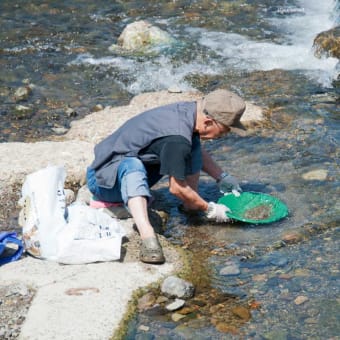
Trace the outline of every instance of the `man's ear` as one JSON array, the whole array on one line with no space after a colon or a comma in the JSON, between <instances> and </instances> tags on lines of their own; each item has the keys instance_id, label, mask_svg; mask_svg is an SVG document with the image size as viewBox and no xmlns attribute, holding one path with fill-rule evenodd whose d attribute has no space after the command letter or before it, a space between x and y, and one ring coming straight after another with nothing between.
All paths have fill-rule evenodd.
<instances>
[{"instance_id":1,"label":"man's ear","mask_svg":"<svg viewBox=\"0 0 340 340\"><path fill-rule=\"evenodd\" d=\"M204 124L206 127L211 126L214 122L214 121L209 115L205 115L204 118Z\"/></svg>"}]
</instances>

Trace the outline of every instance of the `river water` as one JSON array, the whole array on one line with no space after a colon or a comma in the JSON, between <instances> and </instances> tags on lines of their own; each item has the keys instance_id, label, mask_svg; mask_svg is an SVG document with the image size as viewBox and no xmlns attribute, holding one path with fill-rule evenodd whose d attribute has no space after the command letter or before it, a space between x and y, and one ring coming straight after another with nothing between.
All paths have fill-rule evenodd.
<instances>
[{"instance_id":1,"label":"river water","mask_svg":"<svg viewBox=\"0 0 340 340\"><path fill-rule=\"evenodd\" d=\"M267 108L268 122L254 134L244 138L233 136L205 143L208 149L222 166L240 179L244 190L265 192L277 196L287 204L290 212L288 218L266 227L234 223L226 225L204 225L199 219L189 218L177 211L178 202L160 185L156 193L160 203L170 214L165 235L172 242L191 250L194 255L193 263L194 281L203 301L218 295L223 307L210 306L177 322L171 321L170 316L140 313L131 321L126 339L135 339L339 339L339 195L340 191L339 170L340 137L338 63L334 58L315 59L313 52L313 40L318 33L339 24L339 3L331 0L233 1L95 1L14 1L1 0L0 5L1 30L0 35L0 116L1 142L39 140L51 135L55 127L68 127L70 120L83 117L96 105L123 105L133 96L142 92L160 90L176 85L183 90L196 89L206 92L217 87L229 88L253 103ZM127 24L145 18L177 38L175 44L146 55L120 54L109 49ZM22 104L30 108L28 116L17 115L13 94L17 88L27 83L34 84L32 95ZM200 192L208 200L216 200L220 195L209 179L203 176ZM237 319L230 311L235 304L245 306L252 312L249 320ZM231 263L239 268L239 275L223 276L223 269ZM66 114L71 106L74 114ZM288 239L292 234L295 238L292 243ZM235 299L226 303L227 297Z\"/></svg>"}]
</instances>

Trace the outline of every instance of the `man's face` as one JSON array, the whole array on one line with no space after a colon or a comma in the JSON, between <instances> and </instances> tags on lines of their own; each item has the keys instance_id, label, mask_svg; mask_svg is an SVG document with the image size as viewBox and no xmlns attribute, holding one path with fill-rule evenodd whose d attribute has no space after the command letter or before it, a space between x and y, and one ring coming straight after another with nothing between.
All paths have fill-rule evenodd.
<instances>
[{"instance_id":1,"label":"man's face","mask_svg":"<svg viewBox=\"0 0 340 340\"><path fill-rule=\"evenodd\" d=\"M214 118L208 117L210 118L205 121L204 127L199 131L200 137L200 138L204 140L209 139L214 139L219 138L225 135L229 132L230 132L230 128L229 127L222 124L213 119Z\"/></svg>"}]
</instances>

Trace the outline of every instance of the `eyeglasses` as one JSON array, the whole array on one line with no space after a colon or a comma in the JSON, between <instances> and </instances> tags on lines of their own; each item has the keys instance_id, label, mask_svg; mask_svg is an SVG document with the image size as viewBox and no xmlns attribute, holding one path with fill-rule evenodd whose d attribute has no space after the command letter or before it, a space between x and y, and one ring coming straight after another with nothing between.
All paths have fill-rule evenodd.
<instances>
[{"instance_id":1,"label":"eyeglasses","mask_svg":"<svg viewBox=\"0 0 340 340\"><path fill-rule=\"evenodd\" d=\"M227 126L222 124L215 120L213 120L215 124L219 130L220 137L221 136L225 135L230 132L230 127Z\"/></svg>"}]
</instances>

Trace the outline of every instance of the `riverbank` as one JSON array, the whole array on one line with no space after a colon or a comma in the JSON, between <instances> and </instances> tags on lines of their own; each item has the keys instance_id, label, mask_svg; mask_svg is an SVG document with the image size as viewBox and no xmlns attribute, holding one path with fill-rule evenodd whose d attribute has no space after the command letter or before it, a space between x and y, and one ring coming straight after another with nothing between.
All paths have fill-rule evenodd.
<instances>
[{"instance_id":1,"label":"riverbank","mask_svg":"<svg viewBox=\"0 0 340 340\"><path fill-rule=\"evenodd\" d=\"M139 288L161 279L180 269L181 261L176 251L162 238L167 262L159 267L140 263L138 257L138 238L133 229L133 219L121 221L126 229L128 236L123 245L123 256L121 261L116 262L71 266L60 265L52 262L38 260L30 257L24 257L16 262L0 267L1 287L7 287L8 294L4 293L5 298L29 293L33 301L27 300L27 316L25 310L19 315L9 313L7 318L17 329L11 338L15 339L20 332L19 339L108 339L118 327L133 292ZM117 128L130 117L146 109L167 103L184 100L195 100L202 95L198 92L174 93L163 91L155 93L148 93L137 96L126 106L113 108L109 107L101 111L90 114L83 119L73 122L70 130L65 135L54 137L48 141L33 143L0 143L0 165L1 169L0 184L0 198L2 230L7 230L5 222L10 216L17 215L19 210L17 204L21 187L26 175L48 165L64 165L67 172L66 186L79 189L84 183L85 168L92 161L94 145L106 135ZM251 126L254 122L258 123L263 118L261 109L249 103L247 111L243 118L244 124ZM10 290L14 286L19 287L17 291Z\"/></svg>"}]
</instances>

